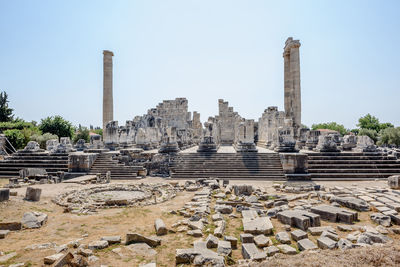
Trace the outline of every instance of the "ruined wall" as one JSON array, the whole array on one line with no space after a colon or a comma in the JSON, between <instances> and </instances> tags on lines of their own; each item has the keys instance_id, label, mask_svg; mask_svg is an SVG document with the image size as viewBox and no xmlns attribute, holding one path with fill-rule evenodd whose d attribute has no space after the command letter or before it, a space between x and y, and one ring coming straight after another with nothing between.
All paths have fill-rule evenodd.
<instances>
[{"instance_id":1,"label":"ruined wall","mask_svg":"<svg viewBox=\"0 0 400 267\"><path fill-rule=\"evenodd\" d=\"M279 109L275 106L271 106L266 109L259 120L258 125L258 145L262 147L269 148L274 148L278 144L279 138L279 128L285 126L285 112L277 110Z\"/></svg>"}]
</instances>

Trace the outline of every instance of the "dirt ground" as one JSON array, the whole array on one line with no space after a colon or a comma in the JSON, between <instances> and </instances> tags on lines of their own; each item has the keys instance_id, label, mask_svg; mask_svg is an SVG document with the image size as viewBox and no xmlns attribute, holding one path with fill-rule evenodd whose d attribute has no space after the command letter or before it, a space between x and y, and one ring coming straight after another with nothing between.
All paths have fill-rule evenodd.
<instances>
[{"instance_id":1,"label":"dirt ground","mask_svg":"<svg viewBox=\"0 0 400 267\"><path fill-rule=\"evenodd\" d=\"M19 192L17 197L10 197L10 201L0 203L0 221L20 221L24 213L28 211L38 211L46 213L49 217L47 223L39 229L25 230L12 232L4 239L0 239L0 251L7 253L17 252L17 256L8 261L5 265L23 262L28 266L43 266L43 257L55 254L54 248L29 250L24 249L29 245L55 242L58 246L80 238L85 238L80 242L85 245L92 241L98 240L103 236L117 235L122 237L123 241L127 232L137 232L144 235L155 235L154 224L155 218L162 218L168 227L182 219L182 216L169 214L168 211L179 209L195 195L191 192L180 192L174 199L160 204L142 207L100 209L96 214L88 215L76 215L68 213L63 213L63 208L53 203L51 199L60 193L69 190L88 187L74 184L45 184L37 186L43 189L40 202L30 202L23 200L26 187L10 190ZM158 252L156 256L141 255L128 249L124 244L114 245L102 250L96 251L95 255L100 259L90 266L106 265L111 266L137 266L144 263L157 262L157 266L175 266L175 248L190 248L196 239L183 233L170 233L161 237L162 241L161 246L154 249ZM302 266L306 254L302 253L296 256L287 257L283 256L275 257L270 263L274 262L273 266ZM385 181L369 181L367 182L317 182L329 187L337 185L342 186L349 186L356 184L361 187L374 186L387 186ZM225 234L237 237L243 232L240 215L238 219L228 218ZM231 181L231 184L251 184L267 188L268 192L275 193L271 181ZM335 263L337 258L342 255L340 251L323 252L327 262ZM360 220L356 225L371 225L368 212L364 212L359 214ZM164 181L162 178L149 178L128 183L150 183ZM242 258L239 242L239 249L233 250L232 259L236 261ZM277 233L284 229L277 219L271 219ZM121 247L121 255L115 254L111 249ZM309 266L324 266L319 261ZM211 223L206 229L212 232L214 228ZM399 238L391 235L395 240L395 244L399 244ZM0 179L0 187L8 181ZM322 226L332 224L322 220ZM393 252L399 258L399 248ZM349 233L339 232L340 236L345 236ZM357 262L353 262L353 266L361 266ZM359 250L361 254L365 253L364 249ZM311 240L315 241L314 237L310 236ZM204 238L209 234L205 233ZM357 253L355 249L352 253ZM319 257L317 253L314 257ZM371 265L376 265L371 261Z\"/></svg>"}]
</instances>

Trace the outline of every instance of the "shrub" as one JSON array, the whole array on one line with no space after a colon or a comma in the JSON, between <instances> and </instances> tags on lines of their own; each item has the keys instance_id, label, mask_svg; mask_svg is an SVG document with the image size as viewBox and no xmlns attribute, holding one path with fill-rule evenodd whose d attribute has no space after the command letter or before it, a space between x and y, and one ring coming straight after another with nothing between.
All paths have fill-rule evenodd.
<instances>
[{"instance_id":1,"label":"shrub","mask_svg":"<svg viewBox=\"0 0 400 267\"><path fill-rule=\"evenodd\" d=\"M361 128L359 131L358 135L361 136L367 136L369 137L376 143L378 139L378 132L376 130Z\"/></svg>"},{"instance_id":2,"label":"shrub","mask_svg":"<svg viewBox=\"0 0 400 267\"><path fill-rule=\"evenodd\" d=\"M14 147L15 149L19 149L24 148L25 144L25 137L21 130L15 129L10 129L12 130L8 130L4 131L4 133L7 138Z\"/></svg>"},{"instance_id":3,"label":"shrub","mask_svg":"<svg viewBox=\"0 0 400 267\"><path fill-rule=\"evenodd\" d=\"M31 141L35 141L39 143L39 144L42 149L46 149L46 142L49 140L54 139L58 139L58 136L50 133L44 133L43 135L37 134L32 135L30 138Z\"/></svg>"},{"instance_id":4,"label":"shrub","mask_svg":"<svg viewBox=\"0 0 400 267\"><path fill-rule=\"evenodd\" d=\"M396 127L398 128L387 128L383 130L379 133L379 138L378 145L391 145L400 146L400 127Z\"/></svg>"}]
</instances>

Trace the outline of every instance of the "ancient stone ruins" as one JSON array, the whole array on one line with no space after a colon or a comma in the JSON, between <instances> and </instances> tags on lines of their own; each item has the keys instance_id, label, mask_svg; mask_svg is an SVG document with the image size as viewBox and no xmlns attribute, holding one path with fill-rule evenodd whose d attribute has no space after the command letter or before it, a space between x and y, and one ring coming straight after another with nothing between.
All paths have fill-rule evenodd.
<instances>
[{"instance_id":1,"label":"ancient stone ruins","mask_svg":"<svg viewBox=\"0 0 400 267\"><path fill-rule=\"evenodd\" d=\"M337 258L341 259L340 265L367 265L400 266L400 153L399 149L379 147L367 136L344 135L332 130L310 130L301 124L300 42L289 37L284 44L284 111L279 111L276 106L267 107L258 120L242 117L223 99L216 100L218 114L201 123L199 111L189 111L189 103L186 97L163 101L143 115L134 117L121 125L113 119L113 51L103 51L103 135L91 135L89 144L84 139L74 143L67 137L47 141L45 150L36 142L30 141L24 149L17 151L5 150L9 140L0 135L3 159L0 163L0 179L0 194L0 266L259 266L336 266ZM368 264L362 263L368 254ZM356 264L348 258L357 258Z\"/></svg>"}]
</instances>

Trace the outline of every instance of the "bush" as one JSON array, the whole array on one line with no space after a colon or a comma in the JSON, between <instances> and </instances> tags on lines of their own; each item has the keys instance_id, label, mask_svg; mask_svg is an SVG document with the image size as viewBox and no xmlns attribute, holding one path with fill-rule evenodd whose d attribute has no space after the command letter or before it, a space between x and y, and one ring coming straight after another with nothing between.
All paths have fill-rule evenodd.
<instances>
[{"instance_id":1,"label":"bush","mask_svg":"<svg viewBox=\"0 0 400 267\"><path fill-rule=\"evenodd\" d=\"M75 136L73 140L75 144L79 139L83 139L86 141L84 142L89 142L90 140L89 130L85 127L79 127L78 131Z\"/></svg>"},{"instance_id":2,"label":"bush","mask_svg":"<svg viewBox=\"0 0 400 267\"><path fill-rule=\"evenodd\" d=\"M329 123L325 123L313 124L312 126L312 130L324 129L328 129L337 131L342 135L344 135L348 133L348 130L342 125L335 122L327 122Z\"/></svg>"},{"instance_id":3,"label":"bush","mask_svg":"<svg viewBox=\"0 0 400 267\"><path fill-rule=\"evenodd\" d=\"M24 148L25 144L25 137L21 130L15 129L10 129L12 130L8 130L4 131L4 133L7 138L14 147L15 149L19 149Z\"/></svg>"},{"instance_id":4,"label":"bush","mask_svg":"<svg viewBox=\"0 0 400 267\"><path fill-rule=\"evenodd\" d=\"M96 129L91 131L94 133L102 136L103 136L103 129Z\"/></svg>"},{"instance_id":5,"label":"bush","mask_svg":"<svg viewBox=\"0 0 400 267\"><path fill-rule=\"evenodd\" d=\"M70 137L72 140L73 132L74 134L74 129L71 123L60 116L52 116L41 120L39 127L40 130L45 133L50 133L58 136L59 137Z\"/></svg>"},{"instance_id":6,"label":"bush","mask_svg":"<svg viewBox=\"0 0 400 267\"><path fill-rule=\"evenodd\" d=\"M379 134L379 138L378 145L391 145L400 146L400 127L394 128L390 128L392 127L382 130Z\"/></svg>"},{"instance_id":7,"label":"bush","mask_svg":"<svg viewBox=\"0 0 400 267\"><path fill-rule=\"evenodd\" d=\"M49 140L54 139L58 139L58 136L50 133L46 133L42 135L39 134L35 134L30 137L31 142L32 141L35 141L39 143L41 149L46 149L46 142Z\"/></svg>"},{"instance_id":8,"label":"bush","mask_svg":"<svg viewBox=\"0 0 400 267\"><path fill-rule=\"evenodd\" d=\"M16 121L12 122L0 122L0 131L3 131L12 129L16 129L21 130L25 128L35 128L34 124L29 122L21 121Z\"/></svg>"},{"instance_id":9,"label":"bush","mask_svg":"<svg viewBox=\"0 0 400 267\"><path fill-rule=\"evenodd\" d=\"M362 128L361 130L360 128L358 135L361 136L367 136L369 137L376 143L378 139L378 132L375 130Z\"/></svg>"}]
</instances>

